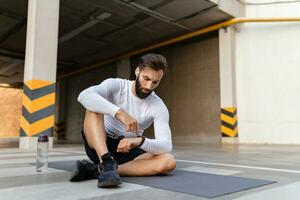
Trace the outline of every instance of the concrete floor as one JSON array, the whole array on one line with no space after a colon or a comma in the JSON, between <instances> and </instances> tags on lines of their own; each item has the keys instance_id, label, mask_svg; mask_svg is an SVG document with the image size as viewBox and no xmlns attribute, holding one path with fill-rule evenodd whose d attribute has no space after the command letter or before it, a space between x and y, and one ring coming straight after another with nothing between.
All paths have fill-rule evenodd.
<instances>
[{"instance_id":1,"label":"concrete floor","mask_svg":"<svg viewBox=\"0 0 300 200\"><path fill-rule=\"evenodd\" d=\"M220 200L234 199L241 200L290 199L300 200L300 161L299 157L300 153L300 146L266 145L233 145L175 144L173 152L177 160L177 167L182 169L207 173L272 180L277 181L277 183L219 197L213 199ZM161 200L170 199L175 200L179 199L190 200L195 199L200 200L205 198L159 189L133 184L123 182L120 188L114 189L100 189L96 187L97 181L93 180L77 183L72 183L68 181L70 173L66 171L52 169L46 174L35 174L34 167L29 164L35 162L35 153L22 151L17 148L2 147L0 150L0 199L23 199L21 200L41 199L45 200L50 199L126 199L130 200L135 199L150 199ZM60 161L82 159L86 158L82 145L68 145L56 145L54 149L50 152L49 161Z\"/></svg>"}]
</instances>

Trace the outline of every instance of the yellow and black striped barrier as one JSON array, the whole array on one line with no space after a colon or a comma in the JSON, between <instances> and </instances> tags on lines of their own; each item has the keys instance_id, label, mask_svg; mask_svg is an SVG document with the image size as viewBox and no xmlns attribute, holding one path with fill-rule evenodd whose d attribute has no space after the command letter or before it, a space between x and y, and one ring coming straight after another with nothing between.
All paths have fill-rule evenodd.
<instances>
[{"instance_id":1,"label":"yellow and black striped barrier","mask_svg":"<svg viewBox=\"0 0 300 200\"><path fill-rule=\"evenodd\" d=\"M55 123L54 130L54 138L59 139L57 140L61 139L65 139L65 123L63 122L59 122L61 123Z\"/></svg>"},{"instance_id":2,"label":"yellow and black striped barrier","mask_svg":"<svg viewBox=\"0 0 300 200\"><path fill-rule=\"evenodd\" d=\"M52 136L53 127L54 123L55 101L55 83L41 80L32 80L24 82L24 87L22 112L21 123L20 122L21 127L21 131L20 136L33 136L41 134Z\"/></svg>"},{"instance_id":3,"label":"yellow and black striped barrier","mask_svg":"<svg viewBox=\"0 0 300 200\"><path fill-rule=\"evenodd\" d=\"M221 129L222 137L237 137L238 135L237 110L235 107L227 107L221 109Z\"/></svg>"}]
</instances>

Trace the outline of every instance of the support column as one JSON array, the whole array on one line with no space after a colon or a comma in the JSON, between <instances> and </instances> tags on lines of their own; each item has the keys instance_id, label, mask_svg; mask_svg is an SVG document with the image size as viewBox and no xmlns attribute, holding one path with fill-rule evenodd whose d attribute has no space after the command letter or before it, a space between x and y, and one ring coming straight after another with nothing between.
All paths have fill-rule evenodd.
<instances>
[{"instance_id":1,"label":"support column","mask_svg":"<svg viewBox=\"0 0 300 200\"><path fill-rule=\"evenodd\" d=\"M28 0L28 19L27 26L26 49L25 59L24 82L24 87L23 102L21 122L20 141L19 148L23 149L32 150L36 150L37 139L36 137L42 134L49 136L50 149L53 144L53 132L55 101L55 85L56 79L57 57L58 26L59 12L59 0Z\"/></svg>"},{"instance_id":2,"label":"support column","mask_svg":"<svg viewBox=\"0 0 300 200\"><path fill-rule=\"evenodd\" d=\"M119 78L130 79L131 71L130 60L129 56L128 58L124 58L119 61L118 60L117 67L117 77Z\"/></svg>"},{"instance_id":3,"label":"support column","mask_svg":"<svg viewBox=\"0 0 300 200\"><path fill-rule=\"evenodd\" d=\"M221 125L222 143L238 143L238 138L237 115L236 90L235 69L235 31L234 27L227 27L227 28L219 30L219 42L220 74L221 108Z\"/></svg>"}]
</instances>

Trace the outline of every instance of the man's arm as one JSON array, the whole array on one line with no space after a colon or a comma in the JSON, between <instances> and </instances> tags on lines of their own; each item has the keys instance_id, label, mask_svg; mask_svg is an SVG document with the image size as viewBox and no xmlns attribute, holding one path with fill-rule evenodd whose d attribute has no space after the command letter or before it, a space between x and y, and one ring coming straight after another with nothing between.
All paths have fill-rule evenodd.
<instances>
[{"instance_id":1,"label":"man's arm","mask_svg":"<svg viewBox=\"0 0 300 200\"><path fill-rule=\"evenodd\" d=\"M111 79L109 79L104 80L100 85L90 87L83 91L79 94L78 100L87 110L98 113L107 114L113 117L114 117L124 124L126 128L126 131L136 132L136 134L139 130L138 124L136 119L131 116L125 111L121 109L116 105L106 100L117 92L119 92L120 83L117 82L121 80L109 78Z\"/></svg>"},{"instance_id":2,"label":"man's arm","mask_svg":"<svg viewBox=\"0 0 300 200\"><path fill-rule=\"evenodd\" d=\"M104 81L99 85L90 87L82 91L79 95L77 100L88 110L94 112L98 113L107 114L113 117L114 117L116 113L120 108L107 100L111 94L112 95L118 88L116 87L118 87L115 79L107 79Z\"/></svg>"},{"instance_id":3,"label":"man's arm","mask_svg":"<svg viewBox=\"0 0 300 200\"><path fill-rule=\"evenodd\" d=\"M154 111L153 115L154 117L154 131L155 139L152 139L146 138L140 148L152 154L157 155L163 153L171 152L172 150L171 131L169 125L169 115L168 111L166 107L162 102L155 107L153 111Z\"/></svg>"}]
</instances>

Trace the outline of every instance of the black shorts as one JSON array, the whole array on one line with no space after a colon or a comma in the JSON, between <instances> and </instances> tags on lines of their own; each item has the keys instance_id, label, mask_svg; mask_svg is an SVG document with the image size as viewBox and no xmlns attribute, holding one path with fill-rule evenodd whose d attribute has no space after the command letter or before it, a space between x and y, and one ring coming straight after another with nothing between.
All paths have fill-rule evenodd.
<instances>
[{"instance_id":1,"label":"black shorts","mask_svg":"<svg viewBox=\"0 0 300 200\"><path fill-rule=\"evenodd\" d=\"M114 139L107 136L107 138L106 142L108 150L111 154L114 159L116 160L119 165L130 161L134 159L140 155L141 155L146 152L145 151L137 147L136 147L132 149L127 153L120 153L116 151L119 143L120 141L120 139ZM95 150L88 145L86 138L83 131L81 131L82 136L84 141L85 149L87 155L90 159L92 161L96 164L99 164L100 161L98 156Z\"/></svg>"}]
</instances>

